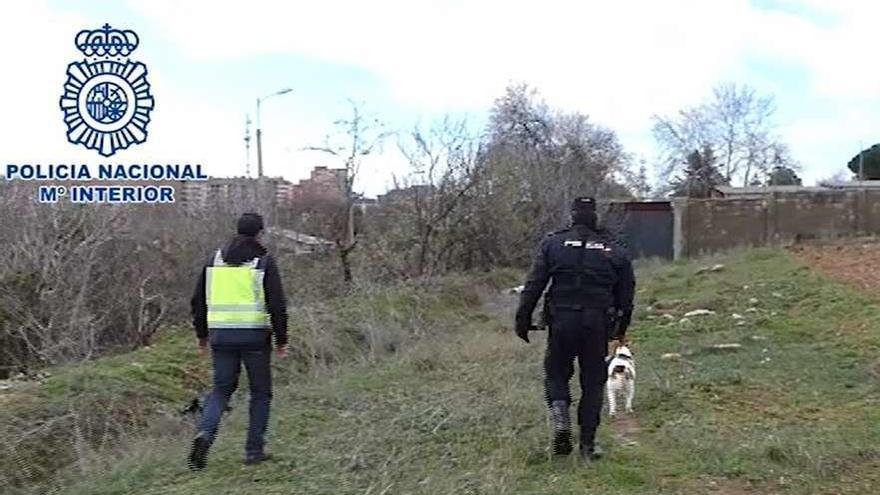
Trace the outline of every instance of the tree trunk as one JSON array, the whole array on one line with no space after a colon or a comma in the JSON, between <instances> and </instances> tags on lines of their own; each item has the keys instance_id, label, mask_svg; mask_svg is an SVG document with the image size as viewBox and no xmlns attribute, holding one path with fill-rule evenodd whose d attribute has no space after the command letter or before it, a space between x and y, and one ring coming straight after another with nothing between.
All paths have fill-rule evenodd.
<instances>
[{"instance_id":1,"label":"tree trunk","mask_svg":"<svg viewBox=\"0 0 880 495\"><path fill-rule=\"evenodd\" d=\"M343 274L343 279L346 285L352 285L353 279L351 267L351 263L349 258L350 250L348 249L340 249L340 260L342 268Z\"/></svg>"},{"instance_id":2,"label":"tree trunk","mask_svg":"<svg viewBox=\"0 0 880 495\"><path fill-rule=\"evenodd\" d=\"M346 285L350 286L353 282L350 254L354 249L356 245L354 229L354 203L349 199L347 207L347 213L345 239L341 246L338 247L340 255L340 260L343 272L343 279Z\"/></svg>"}]
</instances>

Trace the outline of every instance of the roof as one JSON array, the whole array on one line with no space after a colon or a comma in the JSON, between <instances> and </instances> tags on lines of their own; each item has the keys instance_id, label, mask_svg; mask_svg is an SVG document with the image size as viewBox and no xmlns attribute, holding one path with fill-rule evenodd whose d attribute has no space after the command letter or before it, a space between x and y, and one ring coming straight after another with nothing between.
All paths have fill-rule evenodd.
<instances>
[{"instance_id":1,"label":"roof","mask_svg":"<svg viewBox=\"0 0 880 495\"><path fill-rule=\"evenodd\" d=\"M646 200L642 201L634 200L627 200L625 201L611 201L607 203L610 205L622 205L626 211L667 211L672 209L672 203L668 200Z\"/></svg>"},{"instance_id":2,"label":"roof","mask_svg":"<svg viewBox=\"0 0 880 495\"><path fill-rule=\"evenodd\" d=\"M828 190L828 187L816 186L779 185L775 186L752 186L746 187L718 186L713 189L721 193L725 196L746 195L762 195L774 193L818 192Z\"/></svg>"},{"instance_id":3,"label":"roof","mask_svg":"<svg viewBox=\"0 0 880 495\"><path fill-rule=\"evenodd\" d=\"M274 234L291 241L302 244L314 246L318 245L329 246L335 245L332 241L294 231L293 230L273 227L267 229L269 233Z\"/></svg>"},{"instance_id":4,"label":"roof","mask_svg":"<svg viewBox=\"0 0 880 495\"><path fill-rule=\"evenodd\" d=\"M868 180L864 181L830 182L823 182L823 184L826 188L839 189L880 189L880 180Z\"/></svg>"}]
</instances>

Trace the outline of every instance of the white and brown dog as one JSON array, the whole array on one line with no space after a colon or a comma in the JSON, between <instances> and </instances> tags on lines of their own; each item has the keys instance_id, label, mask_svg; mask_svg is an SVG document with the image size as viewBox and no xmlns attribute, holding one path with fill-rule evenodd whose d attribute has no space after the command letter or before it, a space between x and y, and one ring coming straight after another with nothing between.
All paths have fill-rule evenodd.
<instances>
[{"instance_id":1,"label":"white and brown dog","mask_svg":"<svg viewBox=\"0 0 880 495\"><path fill-rule=\"evenodd\" d=\"M622 395L625 401L625 412L630 413L633 411L632 404L635 392L635 385L636 371L632 353L629 347L628 343L624 342L615 349L608 364L608 378L606 384L606 395L609 407L609 415L612 417L616 416L618 408L618 397Z\"/></svg>"}]
</instances>

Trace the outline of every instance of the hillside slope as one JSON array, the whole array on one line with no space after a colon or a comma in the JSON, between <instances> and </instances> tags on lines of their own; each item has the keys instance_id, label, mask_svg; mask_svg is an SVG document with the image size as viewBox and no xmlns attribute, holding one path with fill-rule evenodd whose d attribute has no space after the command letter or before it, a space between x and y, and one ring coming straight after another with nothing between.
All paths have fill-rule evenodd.
<instances>
[{"instance_id":1,"label":"hillside slope","mask_svg":"<svg viewBox=\"0 0 880 495\"><path fill-rule=\"evenodd\" d=\"M877 387L880 306L854 290L813 273L782 251L756 250L690 264L652 265L639 268L639 311L631 334L640 372L634 417L601 427L600 439L611 449L608 460L586 468L569 459L551 460L547 452L548 428L541 392L542 333L528 346L514 338L509 328L512 299L488 295L481 307L461 307L445 323L388 358L362 361L312 378L279 367L268 448L277 460L248 468L240 463L246 395L239 392L204 472L190 473L184 463L189 438L178 433L125 442L103 471L92 469L87 477L71 474L60 494L97 494L475 494L816 493L869 494L880 484L880 412ZM682 319L692 309L712 309L716 314ZM701 265L723 263L721 271L699 271ZM739 349L721 350L713 345L739 343Z\"/></svg>"}]
</instances>

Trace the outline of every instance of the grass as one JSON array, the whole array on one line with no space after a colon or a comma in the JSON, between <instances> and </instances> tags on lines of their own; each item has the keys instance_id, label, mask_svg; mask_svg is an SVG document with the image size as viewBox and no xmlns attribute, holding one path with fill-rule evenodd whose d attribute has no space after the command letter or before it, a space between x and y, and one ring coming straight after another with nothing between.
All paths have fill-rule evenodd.
<instances>
[{"instance_id":1,"label":"grass","mask_svg":"<svg viewBox=\"0 0 880 495\"><path fill-rule=\"evenodd\" d=\"M249 468L240 463L246 416L245 394L238 393L204 472L190 473L184 467L188 436L157 433L128 439L120 449L93 461L85 476L71 470L61 478L58 494L224 494L256 492L268 494L575 494L716 493L869 494L880 481L880 413L877 382L880 306L866 296L805 269L783 251L761 249L690 263L640 265L637 320L630 332L639 369L636 414L628 423L602 424L600 438L610 449L608 460L590 467L577 466L573 458L554 460L547 453L548 426L541 394L542 333L528 346L515 339L509 329L513 300L498 296L478 298L474 283L462 279L428 298L393 291L349 309L342 321L363 333L387 325L396 347L381 354L366 352L341 366L327 367L320 373L305 373L294 362L276 363L277 379L268 446L278 460ZM149 378L149 373L138 378L154 382L158 391L176 387L175 379ZM717 313L679 322L688 310L710 308ZM508 275L483 277L481 281L501 288L513 279ZM700 266L724 263L722 272L697 273ZM714 344L740 343L735 351L718 351ZM419 324L419 332L405 332L406 324ZM622 435L638 444L629 446L617 440ZM737 325L732 313L742 314L744 325ZM125 381L109 395L123 393ZM670 352L681 357L663 359Z\"/></svg>"}]
</instances>

